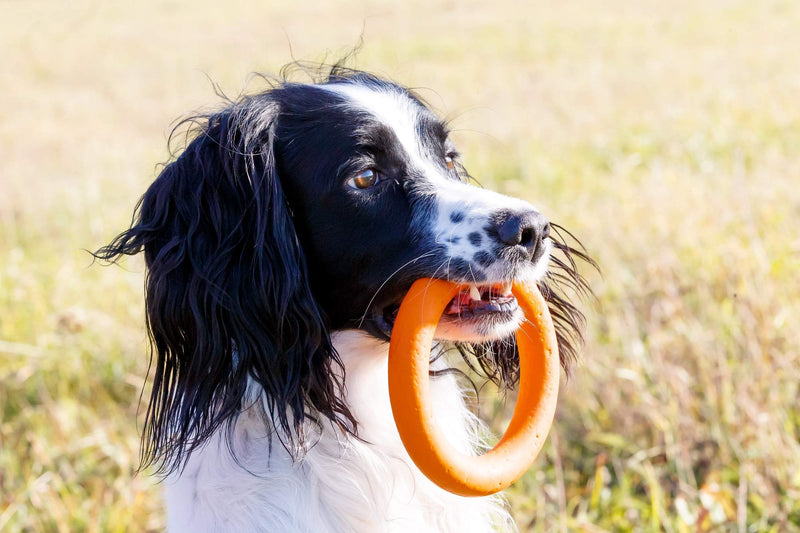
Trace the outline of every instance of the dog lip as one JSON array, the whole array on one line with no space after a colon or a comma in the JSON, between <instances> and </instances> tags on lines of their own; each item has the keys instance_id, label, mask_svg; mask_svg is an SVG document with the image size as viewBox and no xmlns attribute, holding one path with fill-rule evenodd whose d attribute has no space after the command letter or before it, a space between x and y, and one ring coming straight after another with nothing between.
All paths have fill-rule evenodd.
<instances>
[{"instance_id":1,"label":"dog lip","mask_svg":"<svg viewBox=\"0 0 800 533\"><path fill-rule=\"evenodd\" d=\"M471 284L456 295L449 303L444 311L445 315L460 315L466 312L473 314L481 314L505 311L512 311L518 306L516 300L511 291L511 282L488 284Z\"/></svg>"},{"instance_id":2,"label":"dog lip","mask_svg":"<svg viewBox=\"0 0 800 533\"><path fill-rule=\"evenodd\" d=\"M451 318L471 318L489 314L504 313L511 313L519 307L517 300L513 297L502 297L492 298L488 300L471 300L467 303L463 303L453 300L445 310L444 315Z\"/></svg>"},{"instance_id":3,"label":"dog lip","mask_svg":"<svg viewBox=\"0 0 800 533\"><path fill-rule=\"evenodd\" d=\"M519 308L519 304L511 291L512 281L507 280L498 282L476 284L472 283L462 290L448 303L443 312L441 319L451 322L466 321L477 321L485 318L502 319L506 317L511 318ZM382 307L375 320L379 328L386 336L390 337L400 306L401 300Z\"/></svg>"}]
</instances>

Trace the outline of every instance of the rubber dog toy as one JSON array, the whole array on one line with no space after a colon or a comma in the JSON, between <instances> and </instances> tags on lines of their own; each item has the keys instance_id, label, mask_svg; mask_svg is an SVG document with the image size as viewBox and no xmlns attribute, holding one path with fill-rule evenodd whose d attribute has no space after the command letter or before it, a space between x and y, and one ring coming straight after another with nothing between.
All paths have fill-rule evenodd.
<instances>
[{"instance_id":1,"label":"rubber dog toy","mask_svg":"<svg viewBox=\"0 0 800 533\"><path fill-rule=\"evenodd\" d=\"M557 400L560 372L556 335L546 303L536 287L515 283L512 292L522 309L526 318L516 335L520 359L520 385L513 416L504 435L494 448L479 456L465 455L452 446L436 424L430 399L429 380L429 362L434 333L445 307L458 293L469 286L424 277L414 283L401 304L393 329L389 352L389 394L394 417L401 439L411 459L428 478L443 489L464 496L481 496L495 493L509 486L526 471L541 449L552 424Z\"/></svg>"}]
</instances>

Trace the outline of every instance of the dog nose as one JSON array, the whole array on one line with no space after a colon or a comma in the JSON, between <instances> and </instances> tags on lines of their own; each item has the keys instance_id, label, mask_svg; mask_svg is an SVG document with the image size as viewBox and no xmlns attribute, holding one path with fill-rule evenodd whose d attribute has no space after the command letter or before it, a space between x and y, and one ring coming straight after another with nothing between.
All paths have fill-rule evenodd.
<instances>
[{"instance_id":1,"label":"dog nose","mask_svg":"<svg viewBox=\"0 0 800 533\"><path fill-rule=\"evenodd\" d=\"M550 225L546 217L537 211L530 210L522 212L505 212L497 219L496 226L497 235L501 243L508 246L522 246L534 261L543 253L543 242L549 235Z\"/></svg>"}]
</instances>

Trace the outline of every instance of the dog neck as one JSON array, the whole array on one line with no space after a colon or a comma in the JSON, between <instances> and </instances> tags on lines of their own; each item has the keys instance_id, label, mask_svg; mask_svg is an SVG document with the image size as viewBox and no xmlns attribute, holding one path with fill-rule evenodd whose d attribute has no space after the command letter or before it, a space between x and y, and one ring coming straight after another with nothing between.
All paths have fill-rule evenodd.
<instances>
[{"instance_id":1,"label":"dog neck","mask_svg":"<svg viewBox=\"0 0 800 533\"><path fill-rule=\"evenodd\" d=\"M356 331L345 331L334 334L334 343L345 367L346 402L359 422L358 439L329 425L309 431L306 453L296 461L265 428L263 417L253 409L244 412L237 421L230 444L224 429L217 432L203 448L194 453L183 470L166 480L166 494L170 531L266 531L329 532L350 531L380 532L431 531L486 532L514 528L502 497L463 498L444 491L425 478L407 455L394 424L388 393L388 344ZM466 453L480 447L481 424L466 407L454 376L446 374L431 380L431 392L435 411L445 433ZM442 357L434 363L434 368L446 366Z\"/></svg>"}]
</instances>

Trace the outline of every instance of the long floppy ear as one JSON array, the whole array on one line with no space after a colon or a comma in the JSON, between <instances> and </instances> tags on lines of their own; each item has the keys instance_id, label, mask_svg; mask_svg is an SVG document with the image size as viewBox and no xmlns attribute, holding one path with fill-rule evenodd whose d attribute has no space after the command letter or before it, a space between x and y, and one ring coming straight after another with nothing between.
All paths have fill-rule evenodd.
<instances>
[{"instance_id":1,"label":"long floppy ear","mask_svg":"<svg viewBox=\"0 0 800 533\"><path fill-rule=\"evenodd\" d=\"M180 467L192 451L201 446L220 426L227 424L229 432L238 414L246 407L264 404L247 391L254 384L263 389L266 408L262 414L288 451L301 450L308 420L320 424L326 417L345 430L355 432L355 421L341 399L343 368L334 349L322 315L309 290L306 265L275 168L273 136L278 106L265 94L240 101L221 113L192 120L200 130L182 154L165 168L140 200L132 226L94 256L109 262L144 250L147 268L146 289L147 322L155 365L152 394L143 435L142 466L155 466L163 474Z\"/></svg>"}]
</instances>

